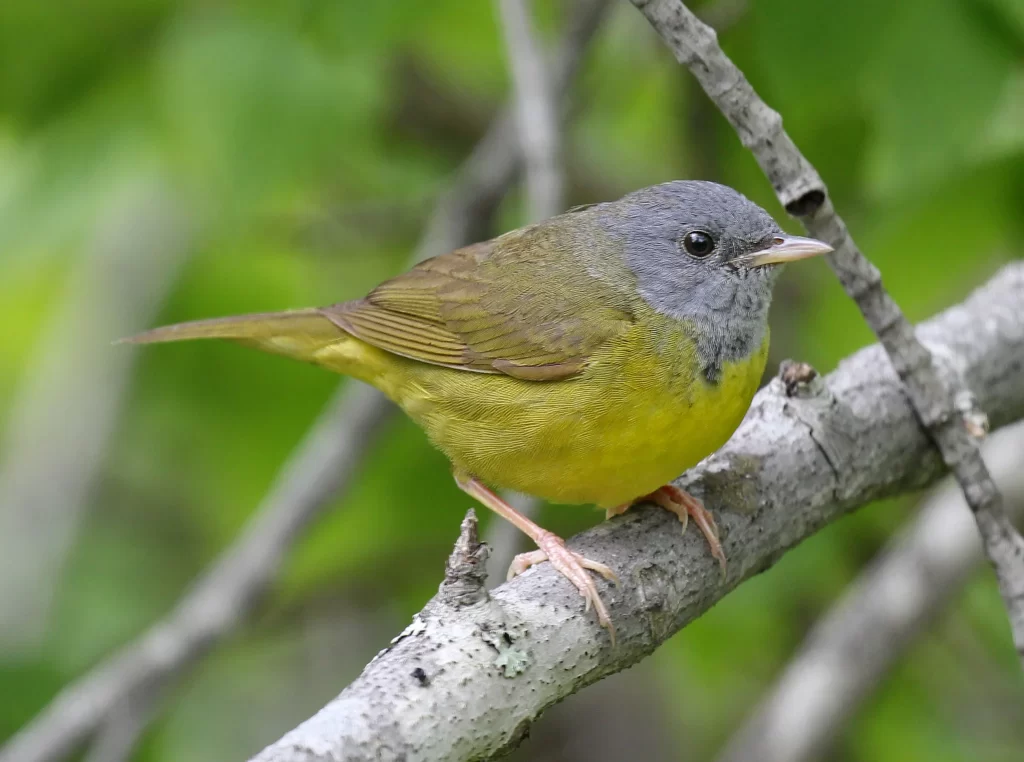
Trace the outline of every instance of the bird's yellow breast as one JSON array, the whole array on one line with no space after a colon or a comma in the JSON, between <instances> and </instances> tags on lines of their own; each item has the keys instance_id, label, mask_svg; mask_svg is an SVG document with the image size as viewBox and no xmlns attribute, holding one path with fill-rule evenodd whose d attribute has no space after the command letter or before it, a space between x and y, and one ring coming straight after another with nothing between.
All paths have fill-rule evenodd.
<instances>
[{"instance_id":1,"label":"bird's yellow breast","mask_svg":"<svg viewBox=\"0 0 1024 762\"><path fill-rule=\"evenodd\" d=\"M736 429L747 410L764 369L768 345L767 332L759 350L746 360L725 364L717 384L704 379L687 326L649 310L628 332L593 356L583 374L563 381L538 382L431 366L391 355L351 338L345 354L358 353L362 373L354 373L382 389L424 428L430 440L448 456L455 467L495 486L513 489L561 503L593 503L606 508L629 502L664 485L720 447Z\"/></svg>"}]
</instances>

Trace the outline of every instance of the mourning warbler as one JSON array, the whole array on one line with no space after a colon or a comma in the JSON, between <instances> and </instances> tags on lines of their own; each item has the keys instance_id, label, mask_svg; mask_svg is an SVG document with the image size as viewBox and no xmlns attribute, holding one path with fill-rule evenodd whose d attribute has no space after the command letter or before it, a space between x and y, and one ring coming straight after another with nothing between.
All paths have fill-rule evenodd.
<instances>
[{"instance_id":1,"label":"mourning warbler","mask_svg":"<svg viewBox=\"0 0 1024 762\"><path fill-rule=\"evenodd\" d=\"M563 540L521 515L484 485L509 488L561 503L594 503L613 515L646 498L672 511L684 522L692 515L725 568L715 521L700 502L669 482L721 446L736 429L749 406L765 366L768 343L767 314L774 284L782 264L832 250L823 242L784 234L768 213L732 189L711 182L675 181L639 190L613 202L590 205L423 262L372 290L365 298L324 307L205 320L158 328L128 340L143 343L222 337L363 380L384 392L424 429L432 443L449 457L459 487L530 535L540 550L518 555L508 572L510 577L539 562L549 560L595 608L601 624L611 629L608 612L587 569L614 580L612 568L567 549Z\"/></svg>"}]
</instances>

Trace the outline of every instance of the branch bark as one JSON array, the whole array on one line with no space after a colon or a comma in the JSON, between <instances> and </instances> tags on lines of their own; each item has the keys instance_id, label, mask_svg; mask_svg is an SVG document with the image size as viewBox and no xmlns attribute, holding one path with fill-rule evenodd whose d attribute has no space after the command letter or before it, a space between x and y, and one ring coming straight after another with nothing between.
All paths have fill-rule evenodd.
<instances>
[{"instance_id":1,"label":"branch bark","mask_svg":"<svg viewBox=\"0 0 1024 762\"><path fill-rule=\"evenodd\" d=\"M0 762L51 762L67 756L128 700L141 700L144 694L160 691L164 683L200 658L217 641L227 636L245 620L274 578L284 555L304 528L345 486L372 434L393 407L378 391L346 382L294 454L240 538L214 564L167 617L60 693L37 717L0 748ZM509 105L501 112L440 198L411 261L415 262L473 242L478 217L489 214L515 180L522 161ZM585 51L609 5L609 0L578 0L555 57L554 78L559 96L565 96Z\"/></svg>"},{"instance_id":2,"label":"branch bark","mask_svg":"<svg viewBox=\"0 0 1024 762\"><path fill-rule=\"evenodd\" d=\"M950 482L924 502L914 523L888 546L814 628L775 685L729 743L720 762L807 762L823 758L851 719L908 648L961 589L985 558L958 485ZM1017 522L1024 514L1024 422L996 431L982 450Z\"/></svg>"},{"instance_id":3,"label":"branch bark","mask_svg":"<svg viewBox=\"0 0 1024 762\"><path fill-rule=\"evenodd\" d=\"M854 300L889 356L919 419L961 487L975 518L985 551L995 571L1019 657L1024 661L1024 540L1007 517L1000 494L988 472L957 403L970 401L972 392L953 378L944 383L928 351L915 336L914 328L885 289L878 270L857 247L843 221L835 211L821 177L783 129L782 118L759 97L745 77L719 47L715 31L701 21L679 0L630 0L650 22L681 64L686 65L738 134L743 144L753 153L784 207L814 236L830 243L835 250L827 259L849 296Z\"/></svg>"},{"instance_id":4,"label":"branch bark","mask_svg":"<svg viewBox=\"0 0 1024 762\"><path fill-rule=\"evenodd\" d=\"M591 617L584 616L578 594L544 564L505 584L475 604L454 607L436 596L401 634L367 666L362 675L323 710L253 758L257 762L352 762L384 758L450 761L490 758L516 745L543 710L588 684L639 661L745 579L770 567L784 552L825 525L868 501L925 486L945 469L921 427L882 349L877 345L856 353L826 378L787 384L778 379L759 393L742 425L727 445L677 482L716 511L730 565L725 581L697 533L679 534L677 522L663 511L644 507L592 528L569 543L574 549L611 565L624 581L620 588L601 588L618 628L617 648ZM1024 265L1011 266L967 301L919 328L919 335L935 351L953 360L941 372L966 377L998 426L1024 416L1024 386L1019 379L1024 357Z\"/></svg>"}]
</instances>

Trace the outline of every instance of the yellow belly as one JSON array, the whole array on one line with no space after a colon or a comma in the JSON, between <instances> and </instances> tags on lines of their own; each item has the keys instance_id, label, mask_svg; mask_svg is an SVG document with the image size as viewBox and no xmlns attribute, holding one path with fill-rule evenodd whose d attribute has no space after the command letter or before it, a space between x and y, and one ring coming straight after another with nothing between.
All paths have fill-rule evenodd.
<instances>
[{"instance_id":1,"label":"yellow belly","mask_svg":"<svg viewBox=\"0 0 1024 762\"><path fill-rule=\"evenodd\" d=\"M535 382L429 366L384 353L360 342L359 352L378 369L370 374L356 374L380 387L423 427L431 441L449 457L455 467L494 486L509 488L561 503L593 503L606 508L629 502L664 485L720 447L736 429L747 410L764 369L768 339L750 359L726 365L717 384L709 384L699 372L692 342L681 324L656 315L639 324L621 340L594 357L580 376L556 382Z\"/></svg>"}]
</instances>

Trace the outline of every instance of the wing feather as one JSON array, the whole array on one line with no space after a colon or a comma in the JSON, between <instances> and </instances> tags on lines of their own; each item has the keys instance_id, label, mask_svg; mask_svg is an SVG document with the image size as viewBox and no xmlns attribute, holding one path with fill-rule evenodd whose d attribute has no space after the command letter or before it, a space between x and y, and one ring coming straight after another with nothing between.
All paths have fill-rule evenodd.
<instances>
[{"instance_id":1,"label":"wing feather","mask_svg":"<svg viewBox=\"0 0 1024 762\"><path fill-rule=\"evenodd\" d=\"M552 244L552 230L537 226L428 260L376 288L366 298L322 308L321 313L349 333L388 352L427 363L483 373L500 373L530 381L548 381L570 377L582 371L595 351L630 326L633 306L622 289L614 289L565 259L572 246Z\"/></svg>"}]
</instances>

